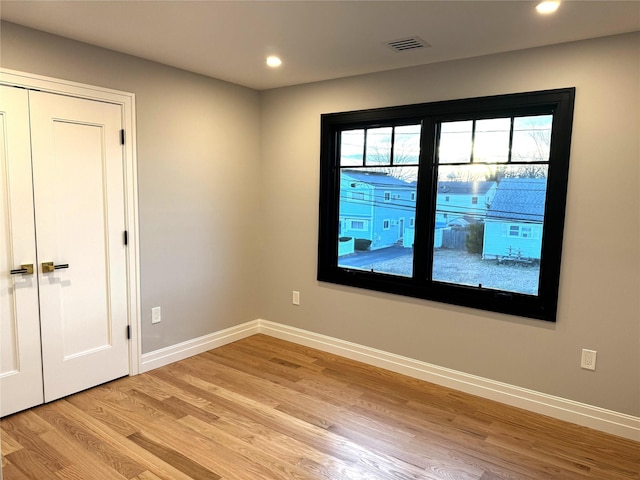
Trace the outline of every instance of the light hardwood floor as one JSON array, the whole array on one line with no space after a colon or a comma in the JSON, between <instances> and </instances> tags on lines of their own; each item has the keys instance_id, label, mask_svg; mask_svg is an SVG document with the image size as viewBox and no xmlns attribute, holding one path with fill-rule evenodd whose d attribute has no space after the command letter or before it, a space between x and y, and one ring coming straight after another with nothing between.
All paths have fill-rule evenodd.
<instances>
[{"instance_id":1,"label":"light hardwood floor","mask_svg":"<svg viewBox=\"0 0 640 480\"><path fill-rule=\"evenodd\" d=\"M441 480L464 479L640 479L640 444L493 402L263 335L257 335L136 377L128 377L1 420L3 480L46 479L98 480L105 479L167 480L208 479L436 479Z\"/></svg>"}]
</instances>

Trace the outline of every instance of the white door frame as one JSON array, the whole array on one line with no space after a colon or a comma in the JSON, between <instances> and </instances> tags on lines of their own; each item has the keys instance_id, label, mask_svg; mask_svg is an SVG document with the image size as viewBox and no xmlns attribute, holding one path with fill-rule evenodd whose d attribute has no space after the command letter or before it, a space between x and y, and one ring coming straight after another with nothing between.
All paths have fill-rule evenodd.
<instances>
[{"instance_id":1,"label":"white door frame","mask_svg":"<svg viewBox=\"0 0 640 480\"><path fill-rule=\"evenodd\" d=\"M129 355L130 375L136 375L140 372L141 354L140 309L138 211L137 170L135 118L135 94L99 87L18 71L0 68L0 84L40 90L46 92L107 102L122 106L123 116L122 120L125 132L124 157L125 193L125 223L128 234L127 263L128 315L131 337L129 344Z\"/></svg>"}]
</instances>

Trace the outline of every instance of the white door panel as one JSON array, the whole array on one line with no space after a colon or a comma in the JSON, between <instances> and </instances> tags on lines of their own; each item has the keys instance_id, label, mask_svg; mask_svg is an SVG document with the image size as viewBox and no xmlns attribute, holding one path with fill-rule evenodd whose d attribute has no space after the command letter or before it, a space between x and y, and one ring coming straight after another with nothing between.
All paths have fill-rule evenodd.
<instances>
[{"instance_id":1,"label":"white door panel","mask_svg":"<svg viewBox=\"0 0 640 480\"><path fill-rule=\"evenodd\" d=\"M125 217L122 148L120 144L121 107L113 104L39 92L30 92L31 113L33 176L37 240L45 401L50 401L130 373L126 332L128 321L127 296L126 252L123 240ZM57 268L50 273L42 266L51 261Z\"/></svg>"},{"instance_id":2,"label":"white door panel","mask_svg":"<svg viewBox=\"0 0 640 480\"><path fill-rule=\"evenodd\" d=\"M43 393L41 359L40 327L38 306L37 265L34 223L28 100L28 90L0 85L0 239L2 246L0 253L0 417L43 403ZM34 274L10 274L11 270L19 269L22 264L34 264Z\"/></svg>"}]
</instances>

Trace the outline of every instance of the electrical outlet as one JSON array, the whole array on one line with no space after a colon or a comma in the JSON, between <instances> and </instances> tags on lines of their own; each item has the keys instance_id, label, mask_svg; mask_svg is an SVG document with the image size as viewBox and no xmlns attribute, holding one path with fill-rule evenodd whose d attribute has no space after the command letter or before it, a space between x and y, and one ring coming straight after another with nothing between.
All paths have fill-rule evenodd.
<instances>
[{"instance_id":1,"label":"electrical outlet","mask_svg":"<svg viewBox=\"0 0 640 480\"><path fill-rule=\"evenodd\" d=\"M596 370L596 360L597 352L593 350L582 349L581 368L591 370Z\"/></svg>"},{"instance_id":2,"label":"electrical outlet","mask_svg":"<svg viewBox=\"0 0 640 480\"><path fill-rule=\"evenodd\" d=\"M151 322L153 324L161 322L161 307L153 307L151 311L152 311L152 315Z\"/></svg>"},{"instance_id":3,"label":"electrical outlet","mask_svg":"<svg viewBox=\"0 0 640 480\"><path fill-rule=\"evenodd\" d=\"M300 292L298 291L293 291L292 294L292 301L293 305L300 305Z\"/></svg>"}]
</instances>

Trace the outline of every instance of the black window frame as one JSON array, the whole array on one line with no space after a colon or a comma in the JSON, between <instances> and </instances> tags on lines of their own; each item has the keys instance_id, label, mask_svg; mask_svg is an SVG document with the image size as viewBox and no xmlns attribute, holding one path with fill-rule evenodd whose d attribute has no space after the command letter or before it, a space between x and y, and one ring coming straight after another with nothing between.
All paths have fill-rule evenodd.
<instances>
[{"instance_id":1,"label":"black window frame","mask_svg":"<svg viewBox=\"0 0 640 480\"><path fill-rule=\"evenodd\" d=\"M326 114L321 114L320 185L318 256L317 280L321 281L468 307L554 322L556 322L565 216L575 92L574 87L558 89L444 101L419 104ZM437 187L435 162L437 130L439 122L543 114L553 114L540 264L539 290L537 296L456 284L445 283L431 280L431 270L433 263L433 247L421 248L421 245L433 246ZM338 267L338 240L340 169L340 132L353 129L417 124L422 124L415 218L415 226L413 276L409 277Z\"/></svg>"}]
</instances>

